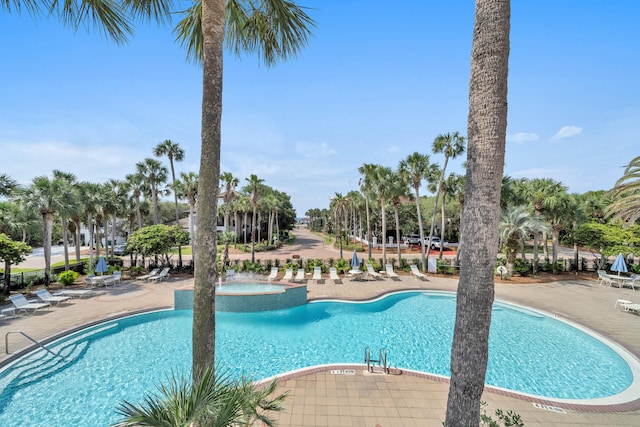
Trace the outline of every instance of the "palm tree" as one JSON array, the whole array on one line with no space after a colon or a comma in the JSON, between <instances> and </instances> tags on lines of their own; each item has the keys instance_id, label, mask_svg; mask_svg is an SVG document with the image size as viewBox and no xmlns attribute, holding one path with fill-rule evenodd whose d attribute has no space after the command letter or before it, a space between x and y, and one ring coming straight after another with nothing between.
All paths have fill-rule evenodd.
<instances>
[{"instance_id":1,"label":"palm tree","mask_svg":"<svg viewBox=\"0 0 640 427\"><path fill-rule=\"evenodd\" d=\"M78 183L75 174L63 172L59 170L55 170L52 172L54 179L59 180L61 197L60 204L58 210L60 214L61 218L65 267L65 271L69 271L69 262L68 243L69 239L68 232L68 223L67 218L72 215L78 208L75 190L75 185ZM78 251L78 245L76 245L76 252ZM76 253L76 259L78 258Z\"/></svg>"},{"instance_id":2,"label":"palm tree","mask_svg":"<svg viewBox=\"0 0 640 427\"><path fill-rule=\"evenodd\" d=\"M126 175L125 179L128 187L131 192L135 202L136 214L138 229L143 228L143 223L142 219L140 197L145 190L144 183L145 185L145 179L143 175L139 173L134 173Z\"/></svg>"},{"instance_id":3,"label":"palm tree","mask_svg":"<svg viewBox=\"0 0 640 427\"><path fill-rule=\"evenodd\" d=\"M548 209L553 209L559 204L566 194L566 187L559 182L549 178L538 178L527 181L524 185L524 195L527 199L534 210L536 216L541 217ZM534 234L533 263L533 268L535 274L539 262L538 255L538 234ZM547 235L545 230L542 235L544 244L543 249L545 258L548 258L547 243Z\"/></svg>"},{"instance_id":4,"label":"palm tree","mask_svg":"<svg viewBox=\"0 0 640 427\"><path fill-rule=\"evenodd\" d=\"M231 231L231 225L230 214L233 200L235 196L235 188L239 183L239 179L235 177L229 172L225 172L221 174L220 179L224 185L224 190L223 199L226 209L224 219L225 229L227 232ZM225 266L228 259L229 243L229 239L225 239L225 247L222 261L222 265Z\"/></svg>"},{"instance_id":5,"label":"palm tree","mask_svg":"<svg viewBox=\"0 0 640 427\"><path fill-rule=\"evenodd\" d=\"M94 243L98 249L99 247L99 237L95 237L95 225L94 220L101 209L101 194L102 190L100 185L96 183L83 182L79 184L79 199L82 205L82 209L86 215L86 222L89 233L89 246L90 268L93 268L94 264ZM79 221L76 225L79 230Z\"/></svg>"},{"instance_id":6,"label":"palm tree","mask_svg":"<svg viewBox=\"0 0 640 427\"><path fill-rule=\"evenodd\" d=\"M400 241L400 229L399 208L403 201L404 200L412 198L408 188L408 187L404 181L400 177L398 173L393 173L391 177L390 200L394 210L395 227L396 231L396 245L399 264L401 267L402 261Z\"/></svg>"},{"instance_id":7,"label":"palm tree","mask_svg":"<svg viewBox=\"0 0 640 427\"><path fill-rule=\"evenodd\" d=\"M606 208L606 217L622 220L626 227L635 224L640 217L640 155L631 160L625 169L623 176L618 180L613 188L610 192L614 201Z\"/></svg>"},{"instance_id":8,"label":"palm tree","mask_svg":"<svg viewBox=\"0 0 640 427\"><path fill-rule=\"evenodd\" d=\"M500 238L504 249L507 262L507 274L512 277L516 254L522 241L532 233L539 233L546 229L547 231L549 227L532 214L527 206L519 206L515 207L510 207L503 211L500 217L499 232L500 230Z\"/></svg>"},{"instance_id":9,"label":"palm tree","mask_svg":"<svg viewBox=\"0 0 640 427\"><path fill-rule=\"evenodd\" d=\"M209 190L219 188L223 68L222 63L224 42L234 53L247 52L257 52L267 65L273 65L279 60L295 56L306 44L313 22L300 6L289 0L272 0L261 2L234 0L206 0L197 2L184 12L184 18L176 28L177 37L187 49L190 58L203 64L202 128L202 138L199 176L200 180L197 234L197 248L198 253L194 285L193 366L194 375L214 364L215 332L215 289L213 285L217 280L216 253L216 231L217 209L217 196Z\"/></svg>"},{"instance_id":10,"label":"palm tree","mask_svg":"<svg viewBox=\"0 0 640 427\"><path fill-rule=\"evenodd\" d=\"M249 184L251 190L249 198L251 202L253 209L251 228L251 262L255 262L255 247L256 233L258 230L259 225L256 222L257 209L259 197L259 193L258 191L259 185L265 180L259 179L255 174L251 174L249 178L246 178Z\"/></svg>"},{"instance_id":11,"label":"palm tree","mask_svg":"<svg viewBox=\"0 0 640 427\"><path fill-rule=\"evenodd\" d=\"M9 196L11 193L13 189L17 188L17 182L10 177L9 175L5 174L0 174L0 196Z\"/></svg>"},{"instance_id":12,"label":"palm tree","mask_svg":"<svg viewBox=\"0 0 640 427\"><path fill-rule=\"evenodd\" d=\"M159 161L149 158L144 159L146 160L136 163L137 173L143 176L148 183L148 187L151 191L154 216L154 225L159 224L158 205L158 189L159 185L166 182L168 170Z\"/></svg>"},{"instance_id":13,"label":"palm tree","mask_svg":"<svg viewBox=\"0 0 640 427\"><path fill-rule=\"evenodd\" d=\"M159 157L166 156L169 160L172 179L172 187L175 187L176 183L176 178L174 165L174 161L179 162L183 160L185 155L184 151L179 144L167 139L157 145L153 151L154 156ZM174 190L175 218L177 227L179 224L180 217L179 212L178 197ZM180 267L182 264L182 256L181 247L179 244L178 249L179 260L178 260Z\"/></svg>"},{"instance_id":14,"label":"palm tree","mask_svg":"<svg viewBox=\"0 0 640 427\"><path fill-rule=\"evenodd\" d=\"M192 251L192 260L195 260L195 238L194 231L195 209L198 193L198 175L192 172L186 173L182 172L180 175L180 179L176 182L176 188L173 189L177 194L179 198L187 199L189 206L189 233L191 241Z\"/></svg>"},{"instance_id":15,"label":"palm tree","mask_svg":"<svg viewBox=\"0 0 640 427\"><path fill-rule=\"evenodd\" d=\"M424 235L423 224L420 205L420 195L419 191L423 180L427 178L430 167L430 159L428 155L415 152L405 159L400 161L398 169L401 177L407 184L412 186L415 192L416 211L417 213L420 241L425 242ZM422 271L427 272L427 263L425 255L425 245L421 243L421 249Z\"/></svg>"},{"instance_id":16,"label":"palm tree","mask_svg":"<svg viewBox=\"0 0 640 427\"><path fill-rule=\"evenodd\" d=\"M462 222L462 238L465 246L461 256L461 272L457 293L456 317L451 355L451 376L445 423L449 426L478 426L480 418L480 402L484 386L488 355L488 339L494 293L494 272L496 257L487 255L497 253L498 245L499 206L501 181L503 173L507 117L507 88L510 22L510 0L476 0L470 74L468 127L469 147L467 167L465 206Z\"/></svg>"},{"instance_id":17,"label":"palm tree","mask_svg":"<svg viewBox=\"0 0 640 427\"><path fill-rule=\"evenodd\" d=\"M22 205L29 209L33 209L39 211L42 216L43 226L43 244L45 264L45 286L49 287L50 281L51 253L52 233L52 228L54 215L64 203L64 195L61 190L62 184L62 180L50 179L45 176L39 176L34 178L31 185L25 189L21 196Z\"/></svg>"},{"instance_id":18,"label":"palm tree","mask_svg":"<svg viewBox=\"0 0 640 427\"><path fill-rule=\"evenodd\" d=\"M344 259L343 254L343 218L347 210L347 207L350 201L340 193L336 193L331 198L331 204L335 219L336 219L336 230L335 228L336 241L339 243L340 259Z\"/></svg>"},{"instance_id":19,"label":"palm tree","mask_svg":"<svg viewBox=\"0 0 640 427\"><path fill-rule=\"evenodd\" d=\"M377 167L375 164L364 164L358 168L358 172L362 175L359 181L360 190L363 194L365 199L365 204L367 228L368 260L372 258L372 238L370 216L370 198L374 191L373 184L374 172Z\"/></svg>"},{"instance_id":20,"label":"palm tree","mask_svg":"<svg viewBox=\"0 0 640 427\"><path fill-rule=\"evenodd\" d=\"M386 203L391 200L393 196L394 183L393 182L393 172L389 167L378 166L375 170L373 180L376 190L376 194L380 202L381 207L382 227L382 241L383 263L387 265L386 252Z\"/></svg>"},{"instance_id":21,"label":"palm tree","mask_svg":"<svg viewBox=\"0 0 640 427\"><path fill-rule=\"evenodd\" d=\"M196 376L191 380L184 377L171 376L166 384L159 385L158 393L146 395L139 407L126 401L118 405L117 412L123 417L123 421L116 423L113 427L144 426L209 426L213 427L248 426L258 422L262 425L271 426L275 425L273 420L269 417L269 413L281 411L287 392L271 397L276 392L277 382L273 381L264 387L258 386L253 382L244 379L234 380L226 373L214 373L214 369L208 369L203 374Z\"/></svg>"},{"instance_id":22,"label":"palm tree","mask_svg":"<svg viewBox=\"0 0 640 427\"><path fill-rule=\"evenodd\" d=\"M441 187L446 171L449 158L454 159L465 151L465 138L460 135L458 131L453 133L441 134L436 137L433 142L432 148L433 154L444 153L445 157L442 169L440 173L435 191L436 198L431 220L431 226L427 246L429 251L431 247L439 196L441 195ZM426 257L428 262L429 253L428 251Z\"/></svg>"}]
</instances>

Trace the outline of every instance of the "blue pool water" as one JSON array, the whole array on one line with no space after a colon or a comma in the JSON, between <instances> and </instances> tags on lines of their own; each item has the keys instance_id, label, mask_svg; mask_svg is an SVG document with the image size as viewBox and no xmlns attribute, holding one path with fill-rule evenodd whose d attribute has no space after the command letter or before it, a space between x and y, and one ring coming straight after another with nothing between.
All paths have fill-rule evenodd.
<instances>
[{"instance_id":1,"label":"blue pool water","mask_svg":"<svg viewBox=\"0 0 640 427\"><path fill-rule=\"evenodd\" d=\"M377 349L386 348L391 366L449 376L450 353L455 313L455 297L449 294L412 292L392 295L370 303L321 302L278 311L250 313L217 313L216 359L237 374L259 379L307 366L334 363L362 363L364 348L368 346L377 354ZM114 409L123 399L138 403L145 392L155 391L155 386L172 372L188 372L191 361L191 310L178 310L149 313L122 319L94 327L52 343L49 347L65 356L66 364L39 351L0 372L0 426L63 426L80 425L105 426L118 420ZM590 399L615 395L628 388L634 378L629 365L616 353L596 339L566 324L535 312L496 303L492 321L487 383L511 390L559 399ZM51 366L43 368L43 360L50 360Z\"/></svg>"}]
</instances>

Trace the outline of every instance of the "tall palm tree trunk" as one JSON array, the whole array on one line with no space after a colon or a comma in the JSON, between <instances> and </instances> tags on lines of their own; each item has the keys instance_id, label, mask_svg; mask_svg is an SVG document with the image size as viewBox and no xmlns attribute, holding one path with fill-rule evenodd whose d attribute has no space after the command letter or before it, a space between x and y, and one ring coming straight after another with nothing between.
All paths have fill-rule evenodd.
<instances>
[{"instance_id":1,"label":"tall palm tree trunk","mask_svg":"<svg viewBox=\"0 0 640 427\"><path fill-rule=\"evenodd\" d=\"M368 259L371 260L372 256L372 237L371 228L370 215L369 198L365 196L366 221L367 225L367 235L368 255Z\"/></svg>"},{"instance_id":2,"label":"tall palm tree trunk","mask_svg":"<svg viewBox=\"0 0 640 427\"><path fill-rule=\"evenodd\" d=\"M442 197L441 210L441 231L440 242L439 255L439 259L442 260L443 256L444 245L445 239L445 229L446 225L445 220L445 196L443 193Z\"/></svg>"},{"instance_id":3,"label":"tall palm tree trunk","mask_svg":"<svg viewBox=\"0 0 640 427\"><path fill-rule=\"evenodd\" d=\"M192 336L193 359L192 374L198 380L207 368L214 369L215 359L215 284L218 276L216 259L217 243L217 191L210 191L219 187L222 100L223 45L225 26L225 0L202 0L203 60L203 77L202 122L201 133L202 139L201 158L199 174L196 260L194 286L194 310Z\"/></svg>"},{"instance_id":4,"label":"tall palm tree trunk","mask_svg":"<svg viewBox=\"0 0 640 427\"><path fill-rule=\"evenodd\" d=\"M52 213L47 211L42 213L43 221L44 256L45 262L45 287L48 287L50 284L51 255L52 239L53 211Z\"/></svg>"},{"instance_id":5,"label":"tall palm tree trunk","mask_svg":"<svg viewBox=\"0 0 640 427\"><path fill-rule=\"evenodd\" d=\"M421 213L420 200L419 191L419 187L414 187L416 194L416 208L418 220L420 242L424 242L424 238L423 223ZM425 244L420 244L421 253L422 271L427 272L427 262L425 254Z\"/></svg>"},{"instance_id":6,"label":"tall palm tree trunk","mask_svg":"<svg viewBox=\"0 0 640 427\"><path fill-rule=\"evenodd\" d=\"M252 215L251 232L251 263L255 262L255 244L257 228L256 225L256 208L254 204L254 206Z\"/></svg>"},{"instance_id":7,"label":"tall palm tree trunk","mask_svg":"<svg viewBox=\"0 0 640 427\"><path fill-rule=\"evenodd\" d=\"M456 317L451 355L451 376L446 415L446 426L467 427L479 425L481 397L484 387L488 355L488 341L492 305L494 298L494 270L497 257L488 255L497 254L498 244L501 182L503 174L507 118L507 87L510 19L510 0L476 0L470 78L468 132L469 144L466 181L465 206L462 224L462 236L465 246L462 256L461 273L457 292Z\"/></svg>"}]
</instances>

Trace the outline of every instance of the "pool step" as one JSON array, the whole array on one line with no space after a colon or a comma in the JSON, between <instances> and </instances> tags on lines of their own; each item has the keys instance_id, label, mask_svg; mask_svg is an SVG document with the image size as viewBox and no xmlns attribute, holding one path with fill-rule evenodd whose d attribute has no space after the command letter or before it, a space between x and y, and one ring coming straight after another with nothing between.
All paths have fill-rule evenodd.
<instances>
[{"instance_id":1,"label":"pool step","mask_svg":"<svg viewBox=\"0 0 640 427\"><path fill-rule=\"evenodd\" d=\"M9 387L21 387L37 381L65 368L72 364L81 357L89 346L89 342L88 338L95 335L109 330L118 326L118 324L112 324L103 327L99 327L78 335L54 345L48 345L47 348L60 356L58 357L41 349L33 352L23 358L17 363L11 366L2 374L0 374L0 395Z\"/></svg>"}]
</instances>

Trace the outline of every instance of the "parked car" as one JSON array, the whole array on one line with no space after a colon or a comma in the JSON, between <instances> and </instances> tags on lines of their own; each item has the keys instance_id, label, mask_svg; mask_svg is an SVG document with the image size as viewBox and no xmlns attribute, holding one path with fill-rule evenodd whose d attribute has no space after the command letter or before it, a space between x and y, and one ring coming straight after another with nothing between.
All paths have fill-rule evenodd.
<instances>
[{"instance_id":1,"label":"parked car","mask_svg":"<svg viewBox=\"0 0 640 427\"><path fill-rule=\"evenodd\" d=\"M433 236L431 240L431 249L440 249L441 245L441 242L439 237L437 237ZM442 243L442 249L447 248L448 244L446 241ZM428 242L428 237L426 237L424 242Z\"/></svg>"},{"instance_id":2,"label":"parked car","mask_svg":"<svg viewBox=\"0 0 640 427\"><path fill-rule=\"evenodd\" d=\"M114 255L124 255L126 252L126 244L119 244L115 246L113 250Z\"/></svg>"},{"instance_id":3,"label":"parked car","mask_svg":"<svg viewBox=\"0 0 640 427\"><path fill-rule=\"evenodd\" d=\"M405 236L404 236L402 240L404 244L420 244L420 236L417 234L411 234L413 235Z\"/></svg>"}]
</instances>

